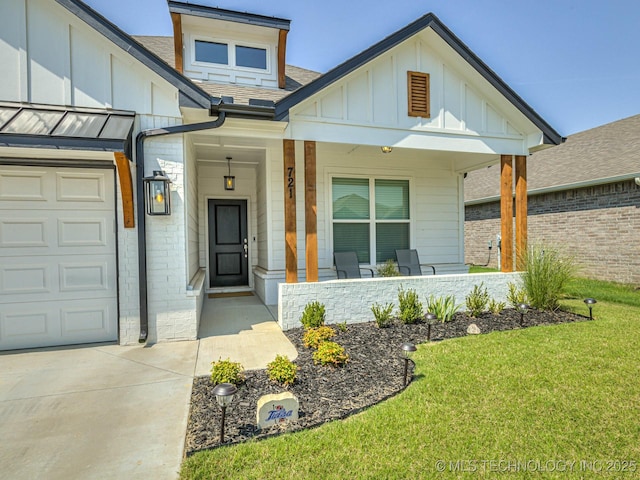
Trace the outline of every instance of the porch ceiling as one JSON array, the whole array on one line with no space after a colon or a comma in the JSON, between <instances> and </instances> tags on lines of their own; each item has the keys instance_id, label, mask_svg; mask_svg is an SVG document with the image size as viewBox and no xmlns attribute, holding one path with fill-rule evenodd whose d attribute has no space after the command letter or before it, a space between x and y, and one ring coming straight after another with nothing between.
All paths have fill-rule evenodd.
<instances>
[{"instance_id":1,"label":"porch ceiling","mask_svg":"<svg viewBox=\"0 0 640 480\"><path fill-rule=\"evenodd\" d=\"M499 162L499 156L494 154L484 154L464 152L440 151L436 150L430 151L394 147L391 153L384 154L379 146L362 145L343 143L326 143L318 142L319 156L324 154L345 157L355 154L359 157L382 158L392 164L422 158L441 163L447 163L454 172L461 173L476 170ZM232 157L232 166L243 167L255 166L264 161L267 149L275 144L272 139L230 136L222 134L198 133L189 135L197 161L203 163L226 163L226 157Z\"/></svg>"},{"instance_id":2,"label":"porch ceiling","mask_svg":"<svg viewBox=\"0 0 640 480\"><path fill-rule=\"evenodd\" d=\"M256 165L264 159L267 146L267 142L263 139L236 137L226 137L222 135L200 134L194 134L189 136L193 146L196 159L199 162L227 162L226 157L232 157L232 165L240 166L243 165Z\"/></svg>"},{"instance_id":3,"label":"porch ceiling","mask_svg":"<svg viewBox=\"0 0 640 480\"><path fill-rule=\"evenodd\" d=\"M333 155L338 155L347 157L350 155L356 155L359 157L382 158L391 165L395 165L400 162L409 161L413 161L417 158L422 158L426 160L449 164L452 170L459 173L470 171L491 165L499 162L499 155L474 153L431 150L422 150L406 148L392 147L391 153L383 153L380 146L362 145L339 143L318 143L320 155L324 152Z\"/></svg>"}]
</instances>

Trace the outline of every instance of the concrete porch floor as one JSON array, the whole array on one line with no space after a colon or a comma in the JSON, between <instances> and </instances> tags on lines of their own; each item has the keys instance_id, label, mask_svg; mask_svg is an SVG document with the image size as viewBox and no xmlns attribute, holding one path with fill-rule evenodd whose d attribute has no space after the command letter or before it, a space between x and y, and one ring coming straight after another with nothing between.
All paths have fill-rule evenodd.
<instances>
[{"instance_id":1,"label":"concrete porch floor","mask_svg":"<svg viewBox=\"0 0 640 480\"><path fill-rule=\"evenodd\" d=\"M199 347L195 371L196 376L210 374L212 362L220 359L240 362L246 370L261 369L274 359L277 354L288 356L291 361L297 357L297 351L281 330L276 320L275 307L266 307L257 296L238 296L221 298L205 298L199 329Z\"/></svg>"}]
</instances>

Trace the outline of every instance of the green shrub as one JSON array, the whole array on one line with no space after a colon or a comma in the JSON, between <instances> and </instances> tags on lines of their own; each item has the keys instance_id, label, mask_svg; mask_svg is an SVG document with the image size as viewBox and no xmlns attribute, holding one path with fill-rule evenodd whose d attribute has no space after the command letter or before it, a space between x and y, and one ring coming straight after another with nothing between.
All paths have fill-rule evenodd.
<instances>
[{"instance_id":1,"label":"green shrub","mask_svg":"<svg viewBox=\"0 0 640 480\"><path fill-rule=\"evenodd\" d=\"M498 315L502 313L502 312L506 307L506 303L504 302L499 302L493 299L491 299L488 305L488 310L492 313Z\"/></svg>"},{"instance_id":2,"label":"green shrub","mask_svg":"<svg viewBox=\"0 0 640 480\"><path fill-rule=\"evenodd\" d=\"M342 366L347 363L349 358L345 351L345 348L334 342L326 341L319 345L318 349L313 354L313 359L315 364L330 365L337 367Z\"/></svg>"},{"instance_id":3,"label":"green shrub","mask_svg":"<svg viewBox=\"0 0 640 480\"><path fill-rule=\"evenodd\" d=\"M336 324L339 331L344 333L345 332L348 330L347 323L348 322L344 321Z\"/></svg>"},{"instance_id":4,"label":"green shrub","mask_svg":"<svg viewBox=\"0 0 640 480\"><path fill-rule=\"evenodd\" d=\"M399 272L395 263L392 259L388 259L385 263L376 267L377 272L379 276L384 277L389 277L400 276L400 272Z\"/></svg>"},{"instance_id":5,"label":"green shrub","mask_svg":"<svg viewBox=\"0 0 640 480\"><path fill-rule=\"evenodd\" d=\"M314 301L306 305L301 318L300 321L305 328L316 328L324 325L325 321L325 306L318 301Z\"/></svg>"},{"instance_id":6,"label":"green shrub","mask_svg":"<svg viewBox=\"0 0 640 480\"><path fill-rule=\"evenodd\" d=\"M233 362L229 359L225 360L220 359L216 362L212 362L211 379L212 383L216 384L225 383L230 383L236 385L242 383L245 379L243 366L238 362Z\"/></svg>"},{"instance_id":7,"label":"green shrub","mask_svg":"<svg viewBox=\"0 0 640 480\"><path fill-rule=\"evenodd\" d=\"M431 313L435 314L442 323L450 321L453 319L454 314L460 310L461 305L456 305L455 296L451 295L444 297L435 297L431 295L428 300L427 305L427 310Z\"/></svg>"},{"instance_id":8,"label":"green shrub","mask_svg":"<svg viewBox=\"0 0 640 480\"><path fill-rule=\"evenodd\" d=\"M335 336L335 331L331 327L327 326L322 326L314 328L310 328L306 330L303 336L303 344L308 348L317 348L323 342Z\"/></svg>"},{"instance_id":9,"label":"green shrub","mask_svg":"<svg viewBox=\"0 0 640 480\"><path fill-rule=\"evenodd\" d=\"M468 314L472 317L476 317L487 310L487 306L489 302L490 297L486 288L483 282L479 285L475 285L470 293L465 298L467 310Z\"/></svg>"},{"instance_id":10,"label":"green shrub","mask_svg":"<svg viewBox=\"0 0 640 480\"><path fill-rule=\"evenodd\" d=\"M292 385L295 381L297 374L298 366L293 363L287 356L276 355L275 359L267 365L267 372L270 380L286 386Z\"/></svg>"},{"instance_id":11,"label":"green shrub","mask_svg":"<svg viewBox=\"0 0 640 480\"><path fill-rule=\"evenodd\" d=\"M526 292L522 288L515 284L510 282L508 285L508 289L507 300L509 304L512 308L517 309L519 304L528 303Z\"/></svg>"},{"instance_id":12,"label":"green shrub","mask_svg":"<svg viewBox=\"0 0 640 480\"><path fill-rule=\"evenodd\" d=\"M375 321L378 328L383 328L388 326L391 321L391 317L393 308L393 303L388 303L385 305L383 305L376 303L371 307L371 310L374 315Z\"/></svg>"},{"instance_id":13,"label":"green shrub","mask_svg":"<svg viewBox=\"0 0 640 480\"><path fill-rule=\"evenodd\" d=\"M411 289L405 291L401 286L398 292L399 310L399 317L402 322L406 324L414 324L423 318L423 304L418 300L418 296L415 290Z\"/></svg>"},{"instance_id":14,"label":"green shrub","mask_svg":"<svg viewBox=\"0 0 640 480\"><path fill-rule=\"evenodd\" d=\"M523 286L532 307L544 310L556 310L559 306L559 299L569 281L576 277L577 269L575 258L550 245L534 244L523 257L523 262L525 269L522 275Z\"/></svg>"}]
</instances>

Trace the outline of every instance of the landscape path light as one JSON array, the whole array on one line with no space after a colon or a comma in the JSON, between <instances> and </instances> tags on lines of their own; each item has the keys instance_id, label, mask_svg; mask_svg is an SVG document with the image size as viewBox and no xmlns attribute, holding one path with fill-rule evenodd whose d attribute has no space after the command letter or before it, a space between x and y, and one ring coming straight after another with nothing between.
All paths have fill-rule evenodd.
<instances>
[{"instance_id":1,"label":"landscape path light","mask_svg":"<svg viewBox=\"0 0 640 480\"><path fill-rule=\"evenodd\" d=\"M432 313L428 313L424 316L427 321L428 328L427 333L427 340L431 342L431 329L433 321L437 320L437 316Z\"/></svg>"},{"instance_id":2,"label":"landscape path light","mask_svg":"<svg viewBox=\"0 0 640 480\"><path fill-rule=\"evenodd\" d=\"M526 314L530 307L528 304L524 303L520 303L519 305L518 303L517 309L520 314L520 326L523 326L525 312Z\"/></svg>"},{"instance_id":3,"label":"landscape path light","mask_svg":"<svg viewBox=\"0 0 640 480\"><path fill-rule=\"evenodd\" d=\"M408 364L410 359L413 354L417 349L415 345L411 343L403 343L402 347L404 362L404 378L403 383L405 387L407 384Z\"/></svg>"},{"instance_id":4,"label":"landscape path light","mask_svg":"<svg viewBox=\"0 0 640 480\"><path fill-rule=\"evenodd\" d=\"M224 441L224 435L225 423L226 409L231 403L235 394L237 393L237 387L230 383L222 383L215 386L212 393L216 396L216 399L222 410L220 438L221 445Z\"/></svg>"},{"instance_id":5,"label":"landscape path light","mask_svg":"<svg viewBox=\"0 0 640 480\"><path fill-rule=\"evenodd\" d=\"M590 320L593 320L592 312L593 306L598 302L593 298L586 298L584 301L584 302L587 306L589 309L589 316Z\"/></svg>"}]
</instances>

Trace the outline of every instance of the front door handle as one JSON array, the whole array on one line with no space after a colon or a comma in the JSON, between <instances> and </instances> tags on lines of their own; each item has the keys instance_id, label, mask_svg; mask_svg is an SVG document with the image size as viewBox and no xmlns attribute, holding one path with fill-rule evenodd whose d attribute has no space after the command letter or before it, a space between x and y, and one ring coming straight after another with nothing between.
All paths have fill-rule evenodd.
<instances>
[{"instance_id":1,"label":"front door handle","mask_svg":"<svg viewBox=\"0 0 640 480\"><path fill-rule=\"evenodd\" d=\"M245 242L243 246L244 252L244 254L245 258L248 258L248 244L246 243ZM246 239L245 240L246 242Z\"/></svg>"}]
</instances>

